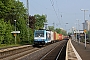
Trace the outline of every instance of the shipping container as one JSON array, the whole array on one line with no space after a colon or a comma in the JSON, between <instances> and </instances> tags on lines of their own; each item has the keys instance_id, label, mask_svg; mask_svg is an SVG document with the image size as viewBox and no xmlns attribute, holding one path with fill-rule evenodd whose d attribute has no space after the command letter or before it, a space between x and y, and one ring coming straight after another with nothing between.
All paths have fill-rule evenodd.
<instances>
[{"instance_id":1,"label":"shipping container","mask_svg":"<svg viewBox=\"0 0 90 60\"><path fill-rule=\"evenodd\" d=\"M51 31L51 41L55 40L54 39L54 33L55 32Z\"/></svg>"},{"instance_id":2,"label":"shipping container","mask_svg":"<svg viewBox=\"0 0 90 60\"><path fill-rule=\"evenodd\" d=\"M63 35L61 34L59 34L59 39L57 40L62 40L63 39Z\"/></svg>"},{"instance_id":3,"label":"shipping container","mask_svg":"<svg viewBox=\"0 0 90 60\"><path fill-rule=\"evenodd\" d=\"M54 32L54 40L56 40L56 32Z\"/></svg>"},{"instance_id":4,"label":"shipping container","mask_svg":"<svg viewBox=\"0 0 90 60\"><path fill-rule=\"evenodd\" d=\"M60 39L59 38L59 34L57 32L56 34L56 40Z\"/></svg>"}]
</instances>

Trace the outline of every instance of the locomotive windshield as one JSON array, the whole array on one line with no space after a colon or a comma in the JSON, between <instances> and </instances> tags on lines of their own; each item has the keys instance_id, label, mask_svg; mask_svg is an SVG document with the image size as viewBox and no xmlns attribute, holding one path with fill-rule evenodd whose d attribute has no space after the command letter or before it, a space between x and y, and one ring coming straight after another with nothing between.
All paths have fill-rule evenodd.
<instances>
[{"instance_id":1,"label":"locomotive windshield","mask_svg":"<svg viewBox=\"0 0 90 60\"><path fill-rule=\"evenodd\" d=\"M35 33L35 37L44 37L44 31L36 31Z\"/></svg>"}]
</instances>

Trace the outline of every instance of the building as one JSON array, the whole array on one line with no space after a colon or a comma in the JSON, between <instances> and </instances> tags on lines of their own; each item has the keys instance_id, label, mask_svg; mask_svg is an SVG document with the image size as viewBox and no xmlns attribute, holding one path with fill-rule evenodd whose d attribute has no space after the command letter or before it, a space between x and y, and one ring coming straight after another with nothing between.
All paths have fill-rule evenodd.
<instances>
[{"instance_id":1,"label":"building","mask_svg":"<svg viewBox=\"0 0 90 60\"><path fill-rule=\"evenodd\" d=\"M83 24L83 30L86 29L88 31L90 31L90 21L86 20L85 21Z\"/></svg>"},{"instance_id":2,"label":"building","mask_svg":"<svg viewBox=\"0 0 90 60\"><path fill-rule=\"evenodd\" d=\"M86 25L86 30L89 31L90 31L90 21L87 20L85 21Z\"/></svg>"},{"instance_id":3,"label":"building","mask_svg":"<svg viewBox=\"0 0 90 60\"><path fill-rule=\"evenodd\" d=\"M85 23L81 23L83 24L83 31L85 28Z\"/></svg>"}]
</instances>

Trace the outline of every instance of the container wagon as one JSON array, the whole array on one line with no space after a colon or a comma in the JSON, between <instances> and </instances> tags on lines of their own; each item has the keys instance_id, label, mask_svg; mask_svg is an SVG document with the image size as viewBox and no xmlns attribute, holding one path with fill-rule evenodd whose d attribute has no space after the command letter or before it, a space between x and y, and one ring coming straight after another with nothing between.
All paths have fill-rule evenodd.
<instances>
[{"instance_id":1,"label":"container wagon","mask_svg":"<svg viewBox=\"0 0 90 60\"><path fill-rule=\"evenodd\" d=\"M63 35L61 34L59 34L59 39L57 40L63 40Z\"/></svg>"}]
</instances>

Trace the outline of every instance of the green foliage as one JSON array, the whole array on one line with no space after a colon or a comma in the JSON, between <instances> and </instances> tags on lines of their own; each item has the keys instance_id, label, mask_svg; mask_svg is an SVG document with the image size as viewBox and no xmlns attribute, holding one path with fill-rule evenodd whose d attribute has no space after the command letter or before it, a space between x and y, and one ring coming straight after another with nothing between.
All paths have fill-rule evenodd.
<instances>
[{"instance_id":1,"label":"green foliage","mask_svg":"<svg viewBox=\"0 0 90 60\"><path fill-rule=\"evenodd\" d=\"M21 32L19 33L21 34L17 34L17 39L16 39L18 44L25 44L27 41L28 44L32 44L33 40L33 33L34 29L42 29L44 27L44 23L47 22L46 17L46 15L40 15L38 14L33 16L29 16L29 24L30 24L28 29L27 22L27 10L24 6L23 3L18 0L0 0L0 44L14 44L15 43L13 34L10 33L15 30L15 24L14 20L16 20L16 30ZM28 33L29 35L29 40L28 37Z\"/></svg>"},{"instance_id":2,"label":"green foliage","mask_svg":"<svg viewBox=\"0 0 90 60\"><path fill-rule=\"evenodd\" d=\"M58 28L57 27L55 31L60 34L62 34L62 30Z\"/></svg>"},{"instance_id":3,"label":"green foliage","mask_svg":"<svg viewBox=\"0 0 90 60\"><path fill-rule=\"evenodd\" d=\"M43 29L45 21L46 22L47 22L46 17L46 15L41 15L41 17L38 13L37 15L34 15L34 16L36 20L35 25L35 29Z\"/></svg>"},{"instance_id":4,"label":"green foliage","mask_svg":"<svg viewBox=\"0 0 90 60\"><path fill-rule=\"evenodd\" d=\"M13 24L14 24L14 20L17 20L22 17L26 19L26 10L23 5L23 3L18 0L19 1L13 0L1 0L0 3L0 16L1 20L2 18L6 21L10 20L10 23Z\"/></svg>"},{"instance_id":5,"label":"green foliage","mask_svg":"<svg viewBox=\"0 0 90 60\"><path fill-rule=\"evenodd\" d=\"M56 28L55 31L60 34L67 35L67 32L66 31L59 28Z\"/></svg>"},{"instance_id":6,"label":"green foliage","mask_svg":"<svg viewBox=\"0 0 90 60\"><path fill-rule=\"evenodd\" d=\"M48 26L48 29L54 31L54 26Z\"/></svg>"},{"instance_id":7,"label":"green foliage","mask_svg":"<svg viewBox=\"0 0 90 60\"><path fill-rule=\"evenodd\" d=\"M8 21L6 25L6 26L5 39L3 39L7 42L4 43L9 44L13 44L14 43L12 33L11 35L12 27L10 23L10 21Z\"/></svg>"},{"instance_id":8,"label":"green foliage","mask_svg":"<svg viewBox=\"0 0 90 60\"><path fill-rule=\"evenodd\" d=\"M89 30L87 34L88 38L89 42L90 42L90 32Z\"/></svg>"},{"instance_id":9,"label":"green foliage","mask_svg":"<svg viewBox=\"0 0 90 60\"><path fill-rule=\"evenodd\" d=\"M16 20L16 26L17 30L18 30L22 33L18 34L17 35L17 43L20 43L22 39L23 40L28 40L27 37L27 31L26 20L27 16L26 11L27 11L24 6L23 3L18 0L0 0L0 19L4 19L2 20L4 21L0 20L1 21L0 24L1 24L0 27L1 27L0 30L1 31L0 34L0 45L1 43L4 44L13 44L14 42L14 38L13 34L10 33L14 30L15 24L14 20Z\"/></svg>"},{"instance_id":10,"label":"green foliage","mask_svg":"<svg viewBox=\"0 0 90 60\"><path fill-rule=\"evenodd\" d=\"M34 16L29 16L29 27L32 29L36 28L35 27L34 28L36 20Z\"/></svg>"},{"instance_id":11,"label":"green foliage","mask_svg":"<svg viewBox=\"0 0 90 60\"><path fill-rule=\"evenodd\" d=\"M33 28L32 30L31 27L29 33L30 33L29 37L30 35L29 39L29 43L32 44L33 44L34 37L34 33Z\"/></svg>"},{"instance_id":12,"label":"green foliage","mask_svg":"<svg viewBox=\"0 0 90 60\"><path fill-rule=\"evenodd\" d=\"M26 21L23 19L19 20L17 22L17 28L19 29L16 29L20 31L20 34L18 34L19 39L18 37L18 43L25 44L31 44L33 39L33 30L29 28L28 30L28 26L26 25ZM29 41L28 38L28 33L29 35ZM27 31L29 30L29 32Z\"/></svg>"},{"instance_id":13,"label":"green foliage","mask_svg":"<svg viewBox=\"0 0 90 60\"><path fill-rule=\"evenodd\" d=\"M20 19L17 21L17 25L16 23L17 27L16 25L18 31L20 31L20 35L19 33L18 35L20 39L18 39L23 41L24 40L28 40L27 37L27 30L26 21L24 19Z\"/></svg>"},{"instance_id":14,"label":"green foliage","mask_svg":"<svg viewBox=\"0 0 90 60\"><path fill-rule=\"evenodd\" d=\"M14 5L12 4L14 0L0 0L0 18L2 18L6 19L10 13L13 13L11 11L13 7L14 9ZM10 17L9 16L9 18L10 18Z\"/></svg>"},{"instance_id":15,"label":"green foliage","mask_svg":"<svg viewBox=\"0 0 90 60\"><path fill-rule=\"evenodd\" d=\"M5 30L6 26L6 22L5 24L3 20L0 20L0 44L3 42L6 29Z\"/></svg>"},{"instance_id":16,"label":"green foliage","mask_svg":"<svg viewBox=\"0 0 90 60\"><path fill-rule=\"evenodd\" d=\"M6 23L6 21L5 23L3 19L1 20L0 21L0 44L11 44L13 42L13 38L11 33L12 29L12 25L11 27L10 22Z\"/></svg>"}]
</instances>

